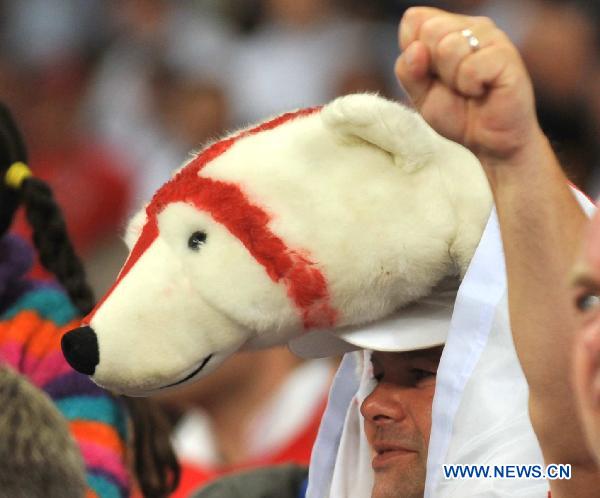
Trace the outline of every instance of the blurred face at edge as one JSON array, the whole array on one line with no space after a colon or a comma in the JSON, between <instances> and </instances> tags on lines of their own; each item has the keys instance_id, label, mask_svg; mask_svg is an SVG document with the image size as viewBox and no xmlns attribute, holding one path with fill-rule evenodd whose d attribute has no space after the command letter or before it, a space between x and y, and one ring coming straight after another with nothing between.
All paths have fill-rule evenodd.
<instances>
[{"instance_id":1,"label":"blurred face at edge","mask_svg":"<svg viewBox=\"0 0 600 498\"><path fill-rule=\"evenodd\" d=\"M377 386L361 405L361 412L365 420L365 433L372 451L372 465L374 473L374 482L372 498L422 498L425 484L427 453L431 429L431 413L438 366L443 346L434 348L400 353L373 352L372 357L373 376L377 382Z\"/></svg>"},{"instance_id":2,"label":"blurred face at edge","mask_svg":"<svg viewBox=\"0 0 600 498\"><path fill-rule=\"evenodd\" d=\"M578 406L590 449L595 456L597 462L600 462L600 211L598 211L587 228L587 233L583 243L580 260L576 265L573 277L573 299L576 316L577 329L574 352L574 380Z\"/></svg>"}]
</instances>

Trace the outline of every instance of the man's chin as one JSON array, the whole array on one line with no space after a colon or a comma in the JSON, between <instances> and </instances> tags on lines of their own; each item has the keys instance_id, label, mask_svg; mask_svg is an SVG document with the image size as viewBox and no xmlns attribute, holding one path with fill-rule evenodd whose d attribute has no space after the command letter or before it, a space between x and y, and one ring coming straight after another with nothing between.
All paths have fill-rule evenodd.
<instances>
[{"instance_id":1,"label":"man's chin","mask_svg":"<svg viewBox=\"0 0 600 498\"><path fill-rule=\"evenodd\" d=\"M374 482L372 498L423 498L425 481L425 463L421 461L419 454L414 452L387 452L381 455L377 455L373 460Z\"/></svg>"},{"instance_id":2,"label":"man's chin","mask_svg":"<svg viewBox=\"0 0 600 498\"><path fill-rule=\"evenodd\" d=\"M387 484L383 485L379 485L376 483L373 489L372 496L371 498L424 498L424 481L421 486L417 483L412 483L404 482L396 485Z\"/></svg>"}]
</instances>

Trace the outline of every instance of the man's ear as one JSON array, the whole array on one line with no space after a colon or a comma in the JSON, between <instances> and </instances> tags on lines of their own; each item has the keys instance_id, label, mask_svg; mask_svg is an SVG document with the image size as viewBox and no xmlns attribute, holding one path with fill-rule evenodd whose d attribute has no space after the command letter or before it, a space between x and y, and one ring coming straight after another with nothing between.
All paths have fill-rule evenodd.
<instances>
[{"instance_id":1,"label":"man's ear","mask_svg":"<svg viewBox=\"0 0 600 498\"><path fill-rule=\"evenodd\" d=\"M391 154L396 165L408 172L413 172L428 164L434 156L439 137L416 111L412 110L405 106L382 98L372 94L355 94L338 98L323 108L321 112L321 116L325 126L347 139L359 139L367 142Z\"/></svg>"}]
</instances>

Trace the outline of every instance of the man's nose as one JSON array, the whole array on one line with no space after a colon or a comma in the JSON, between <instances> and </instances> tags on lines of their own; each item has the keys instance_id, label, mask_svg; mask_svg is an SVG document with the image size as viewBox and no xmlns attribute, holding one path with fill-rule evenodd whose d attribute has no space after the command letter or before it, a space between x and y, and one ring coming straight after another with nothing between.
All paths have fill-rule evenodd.
<instances>
[{"instance_id":1,"label":"man's nose","mask_svg":"<svg viewBox=\"0 0 600 498\"><path fill-rule=\"evenodd\" d=\"M380 383L375 388L364 400L360 409L364 418L375 423L379 423L398 422L405 418L406 414L404 403L397 388L395 389L391 386L384 383Z\"/></svg>"}]
</instances>

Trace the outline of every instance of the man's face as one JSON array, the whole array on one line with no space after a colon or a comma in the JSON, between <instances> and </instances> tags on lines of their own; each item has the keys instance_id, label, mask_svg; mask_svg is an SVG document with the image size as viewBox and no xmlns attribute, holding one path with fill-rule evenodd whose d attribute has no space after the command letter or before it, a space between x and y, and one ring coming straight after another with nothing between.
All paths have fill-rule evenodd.
<instances>
[{"instance_id":1,"label":"man's face","mask_svg":"<svg viewBox=\"0 0 600 498\"><path fill-rule=\"evenodd\" d=\"M372 356L373 374L378 383L373 391L364 401L361 406L361 412L365 420L365 433L371 448L373 457L374 483L372 498L423 498L428 446L431 428L431 410L435 387L437 370L443 347L400 353L374 352Z\"/></svg>"},{"instance_id":2,"label":"man's face","mask_svg":"<svg viewBox=\"0 0 600 498\"><path fill-rule=\"evenodd\" d=\"M574 302L577 309L578 327L575 349L574 368L577 399L585 430L587 435L590 448L595 454L596 460L600 463L600 283L600 217L600 210L590 224L583 246L583 254L577 267L574 286Z\"/></svg>"}]
</instances>

